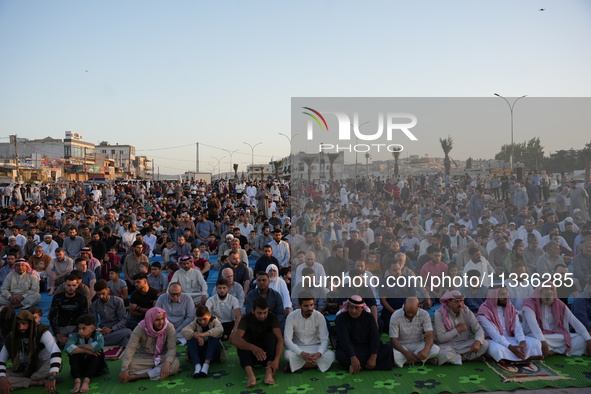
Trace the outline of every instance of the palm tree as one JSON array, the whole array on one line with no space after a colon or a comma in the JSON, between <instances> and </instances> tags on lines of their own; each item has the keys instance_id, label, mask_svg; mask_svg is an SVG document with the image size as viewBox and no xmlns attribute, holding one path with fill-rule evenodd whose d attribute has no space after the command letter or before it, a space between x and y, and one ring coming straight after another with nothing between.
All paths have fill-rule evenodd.
<instances>
[{"instance_id":1,"label":"palm tree","mask_svg":"<svg viewBox=\"0 0 591 394\"><path fill-rule=\"evenodd\" d=\"M340 152L336 153L328 153L328 157L330 166L329 168L330 180L333 180L334 178L334 163L338 158L340 154Z\"/></svg>"},{"instance_id":2,"label":"palm tree","mask_svg":"<svg viewBox=\"0 0 591 394\"><path fill-rule=\"evenodd\" d=\"M449 156L449 152L452 150L453 146L453 139L448 135L448 139L439 139L441 146L445 156L444 161L445 173L446 177L450 175L451 165L451 161Z\"/></svg>"},{"instance_id":3,"label":"palm tree","mask_svg":"<svg viewBox=\"0 0 591 394\"><path fill-rule=\"evenodd\" d=\"M283 164L283 160L279 160L275 161L272 161L275 173L275 179L279 179L279 171Z\"/></svg>"},{"instance_id":4,"label":"palm tree","mask_svg":"<svg viewBox=\"0 0 591 394\"><path fill-rule=\"evenodd\" d=\"M399 167L398 160L399 162L400 151L393 151L392 154L395 162L394 169L394 176L397 180L398 179L399 171Z\"/></svg>"},{"instance_id":5,"label":"palm tree","mask_svg":"<svg viewBox=\"0 0 591 394\"><path fill-rule=\"evenodd\" d=\"M238 178L237 174L238 168L239 165L237 164L233 164L233 168L235 173L235 178Z\"/></svg>"},{"instance_id":6,"label":"palm tree","mask_svg":"<svg viewBox=\"0 0 591 394\"><path fill-rule=\"evenodd\" d=\"M312 163L316 160L316 156L312 155L307 155L302 158L302 160L307 164L308 168L308 182L311 182L312 172Z\"/></svg>"}]
</instances>

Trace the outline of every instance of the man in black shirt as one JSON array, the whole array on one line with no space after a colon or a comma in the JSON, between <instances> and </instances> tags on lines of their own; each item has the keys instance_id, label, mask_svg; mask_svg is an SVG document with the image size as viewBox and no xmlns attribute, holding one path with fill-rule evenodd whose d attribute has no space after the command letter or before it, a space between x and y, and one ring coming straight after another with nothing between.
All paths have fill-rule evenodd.
<instances>
[{"instance_id":1,"label":"man in black shirt","mask_svg":"<svg viewBox=\"0 0 591 394\"><path fill-rule=\"evenodd\" d=\"M256 383L256 378L253 369L253 363L266 363L266 370L264 383L268 385L274 385L274 375L279 366L279 362L283 348L283 339L278 319L271 313L269 313L269 307L266 299L260 297L255 300L253 306L253 310L242 318L235 333L230 338L231 343L236 346L241 366L244 368L247 375L247 388L253 387Z\"/></svg>"},{"instance_id":2,"label":"man in black shirt","mask_svg":"<svg viewBox=\"0 0 591 394\"><path fill-rule=\"evenodd\" d=\"M158 290L149 286L147 276L145 273L138 273L132 277L136 290L130 295L130 306L129 308L130 316L127 320L127 327L132 330L136 327L139 322L144 319L146 312L155 305L158 298Z\"/></svg>"},{"instance_id":3,"label":"man in black shirt","mask_svg":"<svg viewBox=\"0 0 591 394\"><path fill-rule=\"evenodd\" d=\"M78 284L78 279L75 275L71 274L66 276L64 286L65 292L54 295L50 308L48 316L52 330L60 347L64 346L68 340L70 335L77 330L77 321L78 317L88 313L88 302L85 296L76 292Z\"/></svg>"},{"instance_id":4,"label":"man in black shirt","mask_svg":"<svg viewBox=\"0 0 591 394\"><path fill-rule=\"evenodd\" d=\"M391 370L393 366L393 355L391 345L381 343L378 327L374 318L368 310L366 305L360 296L352 295L347 301L341 310L337 315L335 322L337 333L337 343L336 358L342 367L353 374L358 372L362 369Z\"/></svg>"}]
</instances>

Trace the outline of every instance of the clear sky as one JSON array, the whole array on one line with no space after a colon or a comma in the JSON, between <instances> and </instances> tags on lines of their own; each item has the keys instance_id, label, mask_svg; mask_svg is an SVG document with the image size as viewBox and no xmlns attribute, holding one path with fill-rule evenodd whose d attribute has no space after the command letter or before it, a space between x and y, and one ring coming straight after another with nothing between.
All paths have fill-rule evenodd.
<instances>
[{"instance_id":1,"label":"clear sky","mask_svg":"<svg viewBox=\"0 0 591 394\"><path fill-rule=\"evenodd\" d=\"M222 171L230 170L229 156L222 149L239 150L232 157L241 172L251 160L251 149L242 142L263 143L255 148L255 163L288 155L290 145L279 133L290 134L291 97L491 97L494 92L510 97L591 97L591 2L586 0L538 1L336 1L118 1L0 0L0 142L12 133L26 138L63 137L66 130L81 132L87 141L136 145L137 153L152 157L162 173L172 174L195 169L195 142L200 142L201 171L209 171L221 156ZM509 138L508 128L505 139L496 146L480 146L451 131L424 137L436 140L449 134L457 141L451 155L457 159L492 157ZM539 134L543 145L560 149L577 148L589 141L591 133L556 133ZM414 154L443 155L433 142Z\"/></svg>"}]
</instances>

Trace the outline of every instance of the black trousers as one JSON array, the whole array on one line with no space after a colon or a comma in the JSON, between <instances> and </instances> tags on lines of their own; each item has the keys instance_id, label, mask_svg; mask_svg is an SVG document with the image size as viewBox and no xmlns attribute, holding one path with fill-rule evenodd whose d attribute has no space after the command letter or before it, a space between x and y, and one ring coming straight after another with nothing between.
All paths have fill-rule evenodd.
<instances>
[{"instance_id":1,"label":"black trousers","mask_svg":"<svg viewBox=\"0 0 591 394\"><path fill-rule=\"evenodd\" d=\"M375 370L392 370L394 361L393 358L393 353L391 345L387 344L381 344L378 352ZM355 348L356 357L359 359L362 368L364 368L371 354L368 353L368 348L366 347ZM351 363L350 359L342 349L337 349L336 354L336 358L343 369L349 369Z\"/></svg>"},{"instance_id":2,"label":"black trousers","mask_svg":"<svg viewBox=\"0 0 591 394\"><path fill-rule=\"evenodd\" d=\"M101 351L99 356L82 353L74 354L69 356L69 360L71 368L71 376L75 379L81 379L95 377L100 375L105 364L104 359L104 353Z\"/></svg>"},{"instance_id":3,"label":"black trousers","mask_svg":"<svg viewBox=\"0 0 591 394\"><path fill-rule=\"evenodd\" d=\"M248 342L262 349L266 352L266 359L260 362L251 351L237 349L237 353L239 358L241 367L244 368L247 366L251 366L251 367L255 364L263 364L269 361L274 361L276 354L277 339L273 332L269 332L265 337L263 341L259 343L243 338Z\"/></svg>"}]
</instances>

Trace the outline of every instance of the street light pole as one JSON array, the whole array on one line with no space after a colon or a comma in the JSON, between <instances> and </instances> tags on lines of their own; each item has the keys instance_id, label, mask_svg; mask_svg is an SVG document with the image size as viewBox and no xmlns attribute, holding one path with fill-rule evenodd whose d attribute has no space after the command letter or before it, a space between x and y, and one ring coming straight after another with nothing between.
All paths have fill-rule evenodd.
<instances>
[{"instance_id":1,"label":"street light pole","mask_svg":"<svg viewBox=\"0 0 591 394\"><path fill-rule=\"evenodd\" d=\"M229 156L230 160L230 172L234 171L233 170L233 166L232 157L234 153L238 152L238 150L230 151L231 150L221 149L227 152Z\"/></svg>"},{"instance_id":2,"label":"street light pole","mask_svg":"<svg viewBox=\"0 0 591 394\"><path fill-rule=\"evenodd\" d=\"M358 153L356 150L355 155L355 178L357 178L358 172ZM369 123L369 121L367 121L358 126L358 130L364 125ZM356 145L358 145L358 137L356 137ZM354 127L352 126L351 126L352 128Z\"/></svg>"},{"instance_id":3,"label":"street light pole","mask_svg":"<svg viewBox=\"0 0 591 394\"><path fill-rule=\"evenodd\" d=\"M222 158L215 158L215 157L213 158L217 161L218 165L218 178L221 178L221 170L220 166L221 166L220 164L221 160L225 158L225 156L220 157Z\"/></svg>"},{"instance_id":4,"label":"street light pole","mask_svg":"<svg viewBox=\"0 0 591 394\"><path fill-rule=\"evenodd\" d=\"M290 145L289 163L290 173L290 179L291 181L293 172L292 161L292 157L293 155L291 151L292 149L292 140L298 135L300 135L298 133L294 134L291 138L285 134L283 133L277 133L280 135L285 137L288 141Z\"/></svg>"},{"instance_id":5,"label":"street light pole","mask_svg":"<svg viewBox=\"0 0 591 394\"><path fill-rule=\"evenodd\" d=\"M510 155L510 159L509 163L511 171L513 171L513 161L514 141L514 107L518 100L522 98L527 97L527 95L524 95L515 99L513 103L512 104L503 96L496 93L494 93L494 95L503 99L508 105L510 110L511 128L511 140Z\"/></svg>"},{"instance_id":6,"label":"street light pole","mask_svg":"<svg viewBox=\"0 0 591 394\"><path fill-rule=\"evenodd\" d=\"M245 142L242 142L247 145L251 148L251 172L253 171L254 161L254 148L259 145L263 143L261 142L260 142L254 145L254 146L249 143Z\"/></svg>"}]
</instances>

